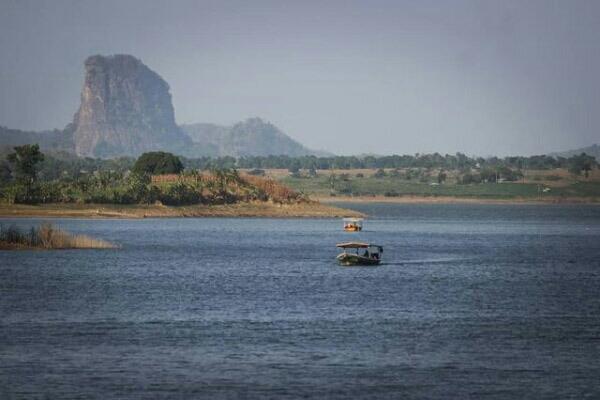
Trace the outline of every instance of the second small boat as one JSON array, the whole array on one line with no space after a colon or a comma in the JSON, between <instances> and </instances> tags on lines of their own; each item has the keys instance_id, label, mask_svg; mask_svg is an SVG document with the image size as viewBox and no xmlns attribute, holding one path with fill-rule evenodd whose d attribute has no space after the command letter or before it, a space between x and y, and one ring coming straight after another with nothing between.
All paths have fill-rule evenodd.
<instances>
[{"instance_id":1,"label":"second small boat","mask_svg":"<svg viewBox=\"0 0 600 400\"><path fill-rule=\"evenodd\" d=\"M357 232L362 231L363 219L361 218L345 218L343 219L344 225L344 230L348 232Z\"/></svg>"}]
</instances>

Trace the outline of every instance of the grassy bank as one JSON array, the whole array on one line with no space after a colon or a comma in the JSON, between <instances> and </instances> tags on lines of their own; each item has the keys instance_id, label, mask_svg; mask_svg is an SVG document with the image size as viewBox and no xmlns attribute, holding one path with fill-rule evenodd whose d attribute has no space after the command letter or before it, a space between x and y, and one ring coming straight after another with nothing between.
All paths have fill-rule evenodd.
<instances>
[{"instance_id":1,"label":"grassy bank","mask_svg":"<svg viewBox=\"0 0 600 400\"><path fill-rule=\"evenodd\" d=\"M95 239L85 235L74 235L62 230L55 228L52 224L44 223L37 227L32 227L29 231L24 231L13 225L6 227L0 225L0 250L23 249L108 249L118 247L111 243L99 239Z\"/></svg>"},{"instance_id":2,"label":"grassy bank","mask_svg":"<svg viewBox=\"0 0 600 400\"><path fill-rule=\"evenodd\" d=\"M594 203L600 202L600 181L595 176L588 179L573 179L568 176L560 176L557 172L545 175L541 172L533 173L518 182L459 184L454 181L440 183L431 181L421 182L393 176L375 177L371 174L362 171L357 173L348 173L335 175L333 180L329 174L323 172L313 177L301 177L283 176L279 178L282 183L293 189L325 202L329 198L344 198L367 199L376 198L399 202L422 200L436 202L442 199L449 201L453 200L498 201L521 202L520 201Z\"/></svg>"},{"instance_id":3,"label":"grassy bank","mask_svg":"<svg viewBox=\"0 0 600 400\"><path fill-rule=\"evenodd\" d=\"M362 216L362 213L315 202L305 202L290 204L282 204L258 201L253 202L217 205L166 206L162 205L118 205L96 204L68 204L58 203L38 205L12 205L0 204L0 217L30 217L61 218L67 217L76 218L139 218L178 217L260 217L283 218L308 217L317 218L328 218L350 216Z\"/></svg>"},{"instance_id":4,"label":"grassy bank","mask_svg":"<svg viewBox=\"0 0 600 400\"><path fill-rule=\"evenodd\" d=\"M317 197L316 199L325 204L330 204L343 205L347 203L386 203L409 204L579 204L596 205L600 206L600 198L560 197L526 198L519 197L511 198L492 198L470 197L440 196L419 196L406 195L402 196L391 197L381 196L339 196Z\"/></svg>"}]
</instances>

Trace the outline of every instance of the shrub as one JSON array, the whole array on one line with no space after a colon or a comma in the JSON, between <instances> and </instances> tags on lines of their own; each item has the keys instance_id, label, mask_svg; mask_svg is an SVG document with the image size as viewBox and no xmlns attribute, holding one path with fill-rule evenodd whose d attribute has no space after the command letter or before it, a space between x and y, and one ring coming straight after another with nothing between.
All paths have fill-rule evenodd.
<instances>
[{"instance_id":1,"label":"shrub","mask_svg":"<svg viewBox=\"0 0 600 400\"><path fill-rule=\"evenodd\" d=\"M481 176L478 174L465 173L461 178L458 183L463 184L477 184L481 183Z\"/></svg>"},{"instance_id":2,"label":"shrub","mask_svg":"<svg viewBox=\"0 0 600 400\"><path fill-rule=\"evenodd\" d=\"M182 181L181 181L167 187L166 191L161 193L159 196L159 200L164 204L169 205L188 205L201 203L203 199L199 191L194 187Z\"/></svg>"},{"instance_id":3,"label":"shrub","mask_svg":"<svg viewBox=\"0 0 600 400\"><path fill-rule=\"evenodd\" d=\"M373 176L375 178L380 179L385 177L386 175L385 171L381 168L379 168L375 173Z\"/></svg>"},{"instance_id":4,"label":"shrub","mask_svg":"<svg viewBox=\"0 0 600 400\"><path fill-rule=\"evenodd\" d=\"M265 176L265 171L262 169L253 169L247 172L249 175L256 176Z\"/></svg>"},{"instance_id":5,"label":"shrub","mask_svg":"<svg viewBox=\"0 0 600 400\"><path fill-rule=\"evenodd\" d=\"M401 176L400 171L397 169L393 169L389 174L390 177L395 178L400 178Z\"/></svg>"},{"instance_id":6,"label":"shrub","mask_svg":"<svg viewBox=\"0 0 600 400\"><path fill-rule=\"evenodd\" d=\"M27 191L24 185L18 184L13 184L7 186L3 188L2 193L2 201L8 204L12 204L19 203L27 196Z\"/></svg>"},{"instance_id":7,"label":"shrub","mask_svg":"<svg viewBox=\"0 0 600 400\"><path fill-rule=\"evenodd\" d=\"M150 178L147 174L143 174L133 173L128 178L128 182L127 195L136 203L150 203L156 200L149 199L150 195L149 187Z\"/></svg>"}]
</instances>

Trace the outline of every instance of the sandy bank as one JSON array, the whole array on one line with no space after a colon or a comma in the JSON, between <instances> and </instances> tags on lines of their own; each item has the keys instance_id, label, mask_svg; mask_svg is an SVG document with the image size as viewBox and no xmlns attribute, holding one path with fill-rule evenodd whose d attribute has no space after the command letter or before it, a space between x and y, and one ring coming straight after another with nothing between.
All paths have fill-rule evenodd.
<instances>
[{"instance_id":1,"label":"sandy bank","mask_svg":"<svg viewBox=\"0 0 600 400\"><path fill-rule=\"evenodd\" d=\"M0 205L0 217L33 217L56 218L164 218L191 217L257 217L280 218L331 218L349 216L363 216L359 212L313 202L294 204L276 204L265 202L255 202L226 205L199 205L175 207L156 205L118 205L96 204L55 204L33 205Z\"/></svg>"}]
</instances>

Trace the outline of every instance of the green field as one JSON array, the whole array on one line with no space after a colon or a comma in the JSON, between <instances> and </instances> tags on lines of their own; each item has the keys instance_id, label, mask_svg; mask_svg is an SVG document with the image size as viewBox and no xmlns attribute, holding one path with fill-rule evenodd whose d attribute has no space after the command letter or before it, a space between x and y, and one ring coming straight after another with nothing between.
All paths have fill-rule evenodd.
<instances>
[{"instance_id":1,"label":"green field","mask_svg":"<svg viewBox=\"0 0 600 400\"><path fill-rule=\"evenodd\" d=\"M548 186L531 183L515 183L511 182L499 183L486 183L465 185L452 183L446 183L438 185L403 180L390 177L379 178L369 177L361 178L351 177L346 180L336 179L332 185L330 178L324 175L311 178L284 177L280 180L288 186L309 195L329 196L333 193L338 196L387 196L391 197L402 196L444 196L470 198L495 199L507 199L522 198L533 199L578 197L585 198L600 198L600 182L579 182L564 186L550 187L548 191L542 191Z\"/></svg>"}]
</instances>

